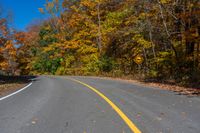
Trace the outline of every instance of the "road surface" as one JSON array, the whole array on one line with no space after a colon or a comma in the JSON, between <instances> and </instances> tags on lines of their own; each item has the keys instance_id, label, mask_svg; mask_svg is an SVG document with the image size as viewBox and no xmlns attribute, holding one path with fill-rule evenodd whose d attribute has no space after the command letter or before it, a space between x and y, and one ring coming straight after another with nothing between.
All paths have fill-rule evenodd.
<instances>
[{"instance_id":1,"label":"road surface","mask_svg":"<svg viewBox=\"0 0 200 133\"><path fill-rule=\"evenodd\" d=\"M138 85L121 81L103 79L87 77L53 77L41 76L34 80L31 86L16 94L6 98L0 101L0 133L130 133L134 132L151 133L200 133L200 97L190 97L172 92ZM120 110L125 115L120 117ZM112 107L116 105L116 109ZM75 81L70 79L77 79Z\"/></svg>"}]
</instances>

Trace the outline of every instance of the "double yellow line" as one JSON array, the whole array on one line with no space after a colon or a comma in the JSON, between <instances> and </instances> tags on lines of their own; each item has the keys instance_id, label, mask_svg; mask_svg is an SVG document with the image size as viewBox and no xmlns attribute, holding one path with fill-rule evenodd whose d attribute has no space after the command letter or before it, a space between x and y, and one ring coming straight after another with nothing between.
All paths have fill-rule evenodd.
<instances>
[{"instance_id":1,"label":"double yellow line","mask_svg":"<svg viewBox=\"0 0 200 133\"><path fill-rule=\"evenodd\" d=\"M108 103L117 113L124 121L126 123L133 133L142 133L130 119L121 111L119 107L116 106L118 105L116 105L107 97L102 93L93 87L87 84L75 79L69 78L67 79L69 79L76 82L81 84L87 87L96 93Z\"/></svg>"}]
</instances>

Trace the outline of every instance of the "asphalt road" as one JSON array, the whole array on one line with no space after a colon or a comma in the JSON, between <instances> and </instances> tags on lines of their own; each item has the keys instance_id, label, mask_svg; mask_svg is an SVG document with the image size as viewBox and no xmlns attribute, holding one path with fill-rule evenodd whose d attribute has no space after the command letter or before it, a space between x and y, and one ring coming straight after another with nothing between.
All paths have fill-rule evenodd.
<instances>
[{"instance_id":1,"label":"asphalt road","mask_svg":"<svg viewBox=\"0 0 200 133\"><path fill-rule=\"evenodd\" d=\"M133 132L124 117L121 117L117 111L101 96L96 92L87 86L80 84L84 83L92 87L102 94L118 107L118 111L122 111L131 122L143 133L200 133L200 97L190 97L183 95L179 95L176 93L155 88L146 87L120 81L102 79L87 77L70 77L71 78L81 81L80 83L68 79L69 77L48 77L43 76L36 78L33 84L24 90L14 95L0 101L0 133L131 133Z\"/></svg>"}]
</instances>

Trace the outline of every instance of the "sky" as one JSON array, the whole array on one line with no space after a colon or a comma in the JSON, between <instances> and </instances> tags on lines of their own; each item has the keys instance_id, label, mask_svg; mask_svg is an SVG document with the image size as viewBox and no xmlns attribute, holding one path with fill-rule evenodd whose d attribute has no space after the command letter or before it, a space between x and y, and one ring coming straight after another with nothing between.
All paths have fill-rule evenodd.
<instances>
[{"instance_id":1,"label":"sky","mask_svg":"<svg viewBox=\"0 0 200 133\"><path fill-rule=\"evenodd\" d=\"M46 17L45 15L40 13L38 10L38 8L44 7L46 0L0 0L0 4L3 8L5 10L8 12L12 12L13 16L13 20L12 24L16 29L21 30L25 30L29 23L34 23L34 20L43 19Z\"/></svg>"}]
</instances>

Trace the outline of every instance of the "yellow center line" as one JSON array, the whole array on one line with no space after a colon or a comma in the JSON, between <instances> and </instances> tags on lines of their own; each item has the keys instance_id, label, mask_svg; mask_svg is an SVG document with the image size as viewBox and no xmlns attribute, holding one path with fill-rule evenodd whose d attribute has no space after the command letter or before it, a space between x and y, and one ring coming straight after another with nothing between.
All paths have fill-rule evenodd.
<instances>
[{"instance_id":1,"label":"yellow center line","mask_svg":"<svg viewBox=\"0 0 200 133\"><path fill-rule=\"evenodd\" d=\"M137 133L142 133L130 119L121 111L119 107L116 106L118 105L116 105L108 98L102 93L93 87L85 83L75 79L67 78L73 81L77 82L87 87L96 93L106 101L117 113L124 121L129 127L130 128L132 132Z\"/></svg>"}]
</instances>

